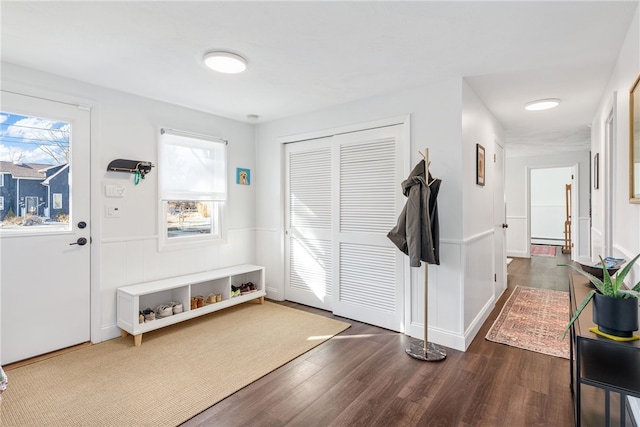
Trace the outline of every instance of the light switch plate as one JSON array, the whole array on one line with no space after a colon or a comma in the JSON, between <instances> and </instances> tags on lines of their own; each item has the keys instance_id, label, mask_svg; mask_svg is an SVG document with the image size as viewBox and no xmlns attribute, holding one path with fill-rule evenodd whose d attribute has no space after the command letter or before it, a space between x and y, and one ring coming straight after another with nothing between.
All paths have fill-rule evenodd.
<instances>
[{"instance_id":1,"label":"light switch plate","mask_svg":"<svg viewBox=\"0 0 640 427\"><path fill-rule=\"evenodd\" d=\"M121 185L112 184L108 184L106 185L105 186L105 192L107 197L123 197L125 191L125 187Z\"/></svg>"},{"instance_id":2,"label":"light switch plate","mask_svg":"<svg viewBox=\"0 0 640 427\"><path fill-rule=\"evenodd\" d=\"M120 216L120 211L119 207L111 206L107 206L106 209L106 217L109 218L119 218Z\"/></svg>"}]
</instances>

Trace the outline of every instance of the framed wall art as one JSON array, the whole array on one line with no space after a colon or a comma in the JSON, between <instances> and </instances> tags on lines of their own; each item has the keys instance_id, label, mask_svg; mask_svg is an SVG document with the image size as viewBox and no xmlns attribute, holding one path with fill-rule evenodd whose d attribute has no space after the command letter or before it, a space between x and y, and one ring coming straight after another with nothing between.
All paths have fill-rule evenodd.
<instances>
[{"instance_id":1,"label":"framed wall art","mask_svg":"<svg viewBox=\"0 0 640 427\"><path fill-rule=\"evenodd\" d=\"M476 184L483 186L485 185L485 149L481 144L476 144Z\"/></svg>"},{"instance_id":2,"label":"framed wall art","mask_svg":"<svg viewBox=\"0 0 640 427\"><path fill-rule=\"evenodd\" d=\"M241 168L237 168L236 171L236 184L243 185L250 185L250 169Z\"/></svg>"}]
</instances>

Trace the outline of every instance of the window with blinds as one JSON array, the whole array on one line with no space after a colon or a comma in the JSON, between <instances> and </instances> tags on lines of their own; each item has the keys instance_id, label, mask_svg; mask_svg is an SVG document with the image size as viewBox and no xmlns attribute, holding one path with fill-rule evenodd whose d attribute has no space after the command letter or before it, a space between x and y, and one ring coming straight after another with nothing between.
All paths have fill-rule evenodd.
<instances>
[{"instance_id":1,"label":"window with blinds","mask_svg":"<svg viewBox=\"0 0 640 427\"><path fill-rule=\"evenodd\" d=\"M225 140L219 138L197 135L185 132L166 129L162 129L160 133L158 155L160 214L160 249L175 248L196 243L208 242L222 239L224 234L223 219L227 190L227 145Z\"/></svg>"}]
</instances>

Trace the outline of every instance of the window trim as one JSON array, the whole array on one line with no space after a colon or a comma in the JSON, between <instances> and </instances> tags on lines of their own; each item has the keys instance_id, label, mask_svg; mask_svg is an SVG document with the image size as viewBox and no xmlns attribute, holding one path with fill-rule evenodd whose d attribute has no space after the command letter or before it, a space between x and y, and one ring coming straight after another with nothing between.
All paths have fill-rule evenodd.
<instances>
[{"instance_id":1,"label":"window trim","mask_svg":"<svg viewBox=\"0 0 640 427\"><path fill-rule=\"evenodd\" d=\"M163 157L164 153L163 149L166 142L163 135L172 135L187 138L197 141L200 149L207 149L206 142L225 145L222 161L224 165L224 191L220 193L205 193L187 190L173 191L167 191L163 186L163 176L159 173L158 184L158 245L160 251L186 249L224 243L227 237L225 216L229 181L228 172L228 153L227 149L228 141L222 138L165 128L160 128L158 140L158 169L162 168L165 161ZM172 201L185 201L208 202L214 204L212 216L211 233L169 237L167 225L168 205ZM213 233L217 227L218 233Z\"/></svg>"}]
</instances>

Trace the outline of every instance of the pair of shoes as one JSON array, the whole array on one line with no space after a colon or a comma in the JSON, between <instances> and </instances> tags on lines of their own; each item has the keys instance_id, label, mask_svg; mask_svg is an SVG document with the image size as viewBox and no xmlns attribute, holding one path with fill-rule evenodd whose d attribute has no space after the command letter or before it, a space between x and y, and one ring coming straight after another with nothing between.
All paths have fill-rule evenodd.
<instances>
[{"instance_id":1,"label":"pair of shoes","mask_svg":"<svg viewBox=\"0 0 640 427\"><path fill-rule=\"evenodd\" d=\"M183 306L181 303L175 302L170 302L169 305L171 306L173 314L183 313Z\"/></svg>"},{"instance_id":2,"label":"pair of shoes","mask_svg":"<svg viewBox=\"0 0 640 427\"><path fill-rule=\"evenodd\" d=\"M196 295L195 297L197 301L197 308L199 308L204 307L205 303L205 299L203 295Z\"/></svg>"},{"instance_id":3,"label":"pair of shoes","mask_svg":"<svg viewBox=\"0 0 640 427\"><path fill-rule=\"evenodd\" d=\"M158 319L166 317L173 315L173 307L167 304L162 304L156 308L156 315Z\"/></svg>"},{"instance_id":4,"label":"pair of shoes","mask_svg":"<svg viewBox=\"0 0 640 427\"><path fill-rule=\"evenodd\" d=\"M257 291L257 287L251 282L246 283L248 284L243 284L240 289L242 295L253 292Z\"/></svg>"},{"instance_id":5,"label":"pair of shoes","mask_svg":"<svg viewBox=\"0 0 640 427\"><path fill-rule=\"evenodd\" d=\"M241 295L241 288L232 285L231 288L231 298L236 297Z\"/></svg>"},{"instance_id":6,"label":"pair of shoes","mask_svg":"<svg viewBox=\"0 0 640 427\"><path fill-rule=\"evenodd\" d=\"M203 307L205 304L205 300L204 296L200 295L196 295L196 296L191 297L190 304L190 309L192 310Z\"/></svg>"},{"instance_id":7,"label":"pair of shoes","mask_svg":"<svg viewBox=\"0 0 640 427\"><path fill-rule=\"evenodd\" d=\"M148 308L142 311L143 316L144 314L145 322L147 322L155 320L155 312L149 308Z\"/></svg>"}]
</instances>

